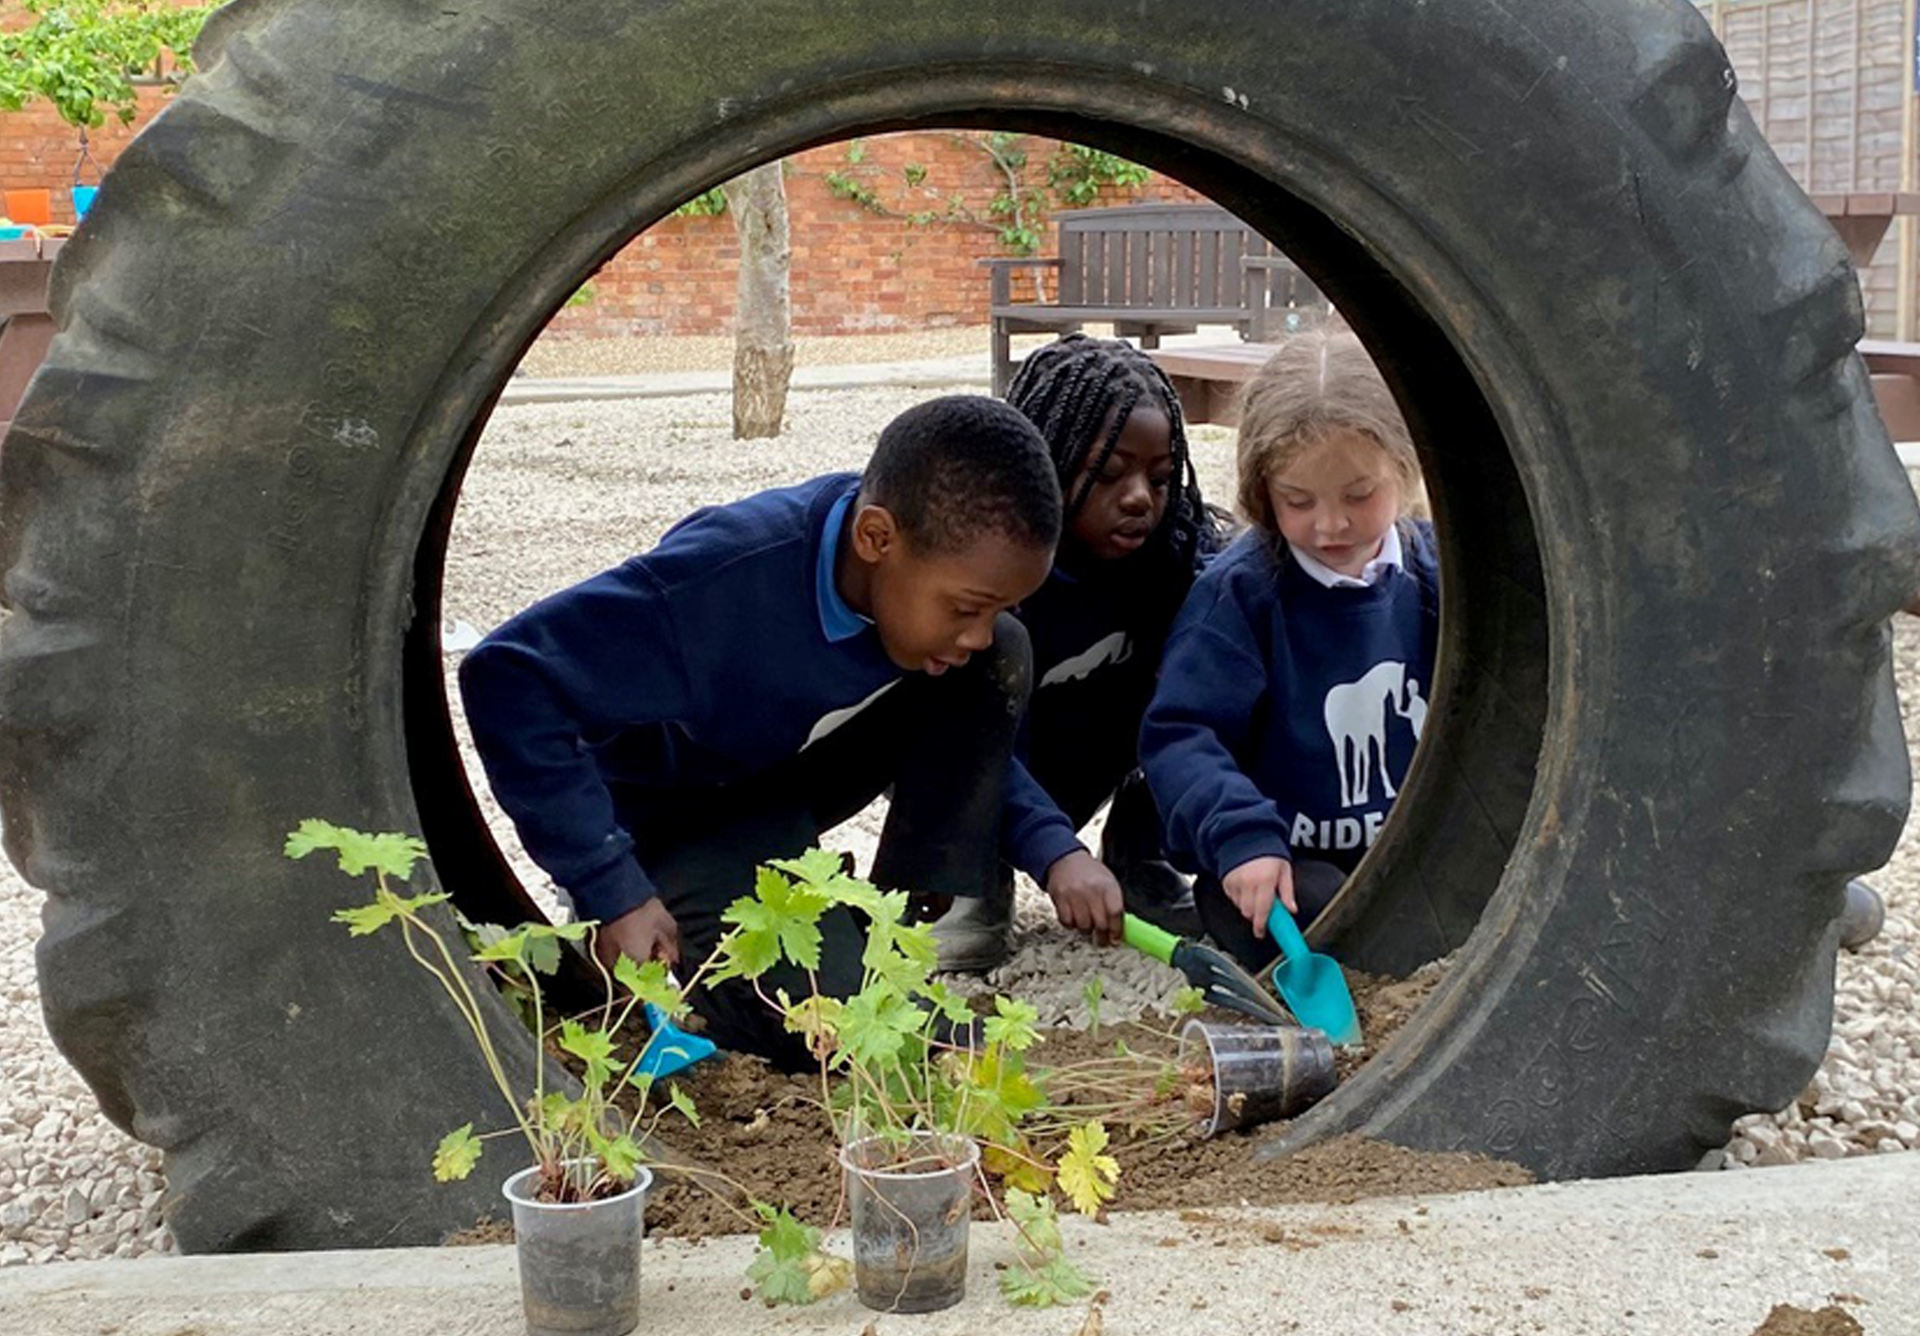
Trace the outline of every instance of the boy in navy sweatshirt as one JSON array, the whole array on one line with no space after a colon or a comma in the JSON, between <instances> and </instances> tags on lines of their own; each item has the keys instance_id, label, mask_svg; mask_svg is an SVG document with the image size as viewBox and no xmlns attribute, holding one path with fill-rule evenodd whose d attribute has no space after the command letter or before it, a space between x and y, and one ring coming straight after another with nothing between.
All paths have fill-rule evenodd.
<instances>
[{"instance_id":1,"label":"boy in navy sweatshirt","mask_svg":"<svg viewBox=\"0 0 1920 1336\"><path fill-rule=\"evenodd\" d=\"M1007 610L1043 583L1060 533L1061 495L1044 442L1023 415L989 398L955 395L910 408L884 429L864 475L834 474L695 513L668 532L654 550L538 603L494 631L462 663L459 681L469 720L492 787L532 856L572 898L579 917L600 921L595 948L609 965L620 955L697 965L722 935L721 911L752 888L757 864L797 854L891 787L891 806L872 874L877 882L935 896L980 896L995 882L1002 805L1021 826L1023 788L1009 757L1031 684L1030 646ZM798 1064L805 1056L747 984L736 980L692 997L716 1043ZM843 909L824 920L820 990L844 997L859 987L864 931ZM798 975L766 982L799 996L808 982ZM1023 823L1046 835L1045 817Z\"/></svg>"},{"instance_id":2,"label":"boy in navy sweatshirt","mask_svg":"<svg viewBox=\"0 0 1920 1336\"><path fill-rule=\"evenodd\" d=\"M1251 968L1272 962L1267 916L1277 900L1304 926L1325 906L1376 838L1409 766L1426 718L1438 628L1438 564L1430 525L1404 517L1421 486L1410 436L1386 386L1353 335L1316 333L1288 342L1249 384L1242 411L1238 452L1240 505L1253 526L1200 576L1173 629L1141 735L1143 767L1166 824L1174 862L1197 872L1195 904L1211 936Z\"/></svg>"}]
</instances>

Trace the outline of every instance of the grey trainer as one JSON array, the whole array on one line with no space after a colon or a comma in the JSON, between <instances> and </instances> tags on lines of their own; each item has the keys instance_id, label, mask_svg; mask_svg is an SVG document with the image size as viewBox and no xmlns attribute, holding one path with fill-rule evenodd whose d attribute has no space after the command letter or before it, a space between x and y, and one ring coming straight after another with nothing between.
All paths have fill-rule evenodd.
<instances>
[{"instance_id":1,"label":"grey trainer","mask_svg":"<svg viewBox=\"0 0 1920 1336\"><path fill-rule=\"evenodd\" d=\"M984 973L1005 962L1011 953L1013 888L1010 881L997 885L994 892L982 898L955 898L950 909L931 925L938 952L938 968L943 971L967 973Z\"/></svg>"}]
</instances>

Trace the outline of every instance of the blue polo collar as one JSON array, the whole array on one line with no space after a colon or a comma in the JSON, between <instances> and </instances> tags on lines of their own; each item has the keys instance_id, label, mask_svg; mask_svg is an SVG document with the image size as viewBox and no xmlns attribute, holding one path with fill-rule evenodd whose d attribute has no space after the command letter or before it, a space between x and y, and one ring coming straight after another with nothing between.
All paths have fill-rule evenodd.
<instances>
[{"instance_id":1,"label":"blue polo collar","mask_svg":"<svg viewBox=\"0 0 1920 1336\"><path fill-rule=\"evenodd\" d=\"M837 555L847 513L857 494L856 489L848 492L832 505L825 521L816 573L816 598L822 632L831 644L854 638L872 624L870 619L854 611L839 593L835 579Z\"/></svg>"}]
</instances>

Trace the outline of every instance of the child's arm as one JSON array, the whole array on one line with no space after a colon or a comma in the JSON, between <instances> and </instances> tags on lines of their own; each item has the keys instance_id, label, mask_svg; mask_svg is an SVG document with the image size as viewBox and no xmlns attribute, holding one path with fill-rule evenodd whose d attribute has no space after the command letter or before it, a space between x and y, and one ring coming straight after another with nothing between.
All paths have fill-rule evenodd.
<instances>
[{"instance_id":1,"label":"child's arm","mask_svg":"<svg viewBox=\"0 0 1920 1336\"><path fill-rule=\"evenodd\" d=\"M1265 932L1265 913L1257 912L1275 898L1293 908L1286 821L1278 806L1241 770L1235 755L1247 745L1253 721L1267 692L1268 669L1238 608L1222 597L1207 606L1188 606L1169 640L1156 692L1143 721L1141 744L1142 766L1166 824L1169 851L1176 859L1214 873L1260 934Z\"/></svg>"},{"instance_id":2,"label":"child's arm","mask_svg":"<svg viewBox=\"0 0 1920 1336\"><path fill-rule=\"evenodd\" d=\"M1120 885L1109 869L1085 848L1067 817L1017 756L1010 758L1003 812L1003 855L1008 862L1031 875L1053 901L1060 924L1111 945L1120 941L1124 914Z\"/></svg>"},{"instance_id":3,"label":"child's arm","mask_svg":"<svg viewBox=\"0 0 1920 1336\"><path fill-rule=\"evenodd\" d=\"M617 821L613 801L587 743L645 723L686 717L692 697L665 599L642 567L631 562L541 601L493 632L460 664L461 697L491 785L533 859L572 897L578 916L608 924L614 944L671 956L678 949L671 918L656 901L657 889L633 857L631 838ZM611 927L648 904L653 907L616 931Z\"/></svg>"}]
</instances>

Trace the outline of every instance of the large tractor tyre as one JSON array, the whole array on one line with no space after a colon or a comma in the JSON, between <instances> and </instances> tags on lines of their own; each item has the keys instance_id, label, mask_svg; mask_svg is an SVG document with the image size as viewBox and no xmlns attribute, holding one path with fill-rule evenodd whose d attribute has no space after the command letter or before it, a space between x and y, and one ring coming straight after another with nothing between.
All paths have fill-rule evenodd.
<instances>
[{"instance_id":1,"label":"large tractor tyre","mask_svg":"<svg viewBox=\"0 0 1920 1336\"><path fill-rule=\"evenodd\" d=\"M425 1242L479 1213L490 1190L433 1185L424 1160L446 1126L505 1121L454 1017L395 943L350 941L326 913L352 893L335 872L279 857L280 834L306 814L427 833L441 880L484 913L514 906L450 746L436 634L445 527L480 426L519 355L585 274L677 203L768 158L847 136L919 126L1004 127L1091 143L1166 170L1235 210L1302 262L1382 359L1420 438L1444 539L1444 641L1425 747L1385 834L1320 935L1355 965L1395 971L1458 948L1447 981L1408 1031L1278 1145L1352 1129L1417 1147L1487 1150L1552 1177L1677 1168L1723 1140L1736 1115L1786 1103L1815 1068L1829 1028L1835 923L1845 878L1890 852L1909 796L1885 621L1911 587L1920 523L1854 353L1862 308L1845 250L1760 141L1708 26L1679 0L1427 0L1184 0L1177 4L1010 0L491 0L427 9L397 0L239 0L209 22L198 76L123 156L55 274L59 334L0 461L7 618L0 635L7 850L49 900L39 967L51 1030L117 1122L168 1152L172 1224L186 1249Z\"/></svg>"}]
</instances>

